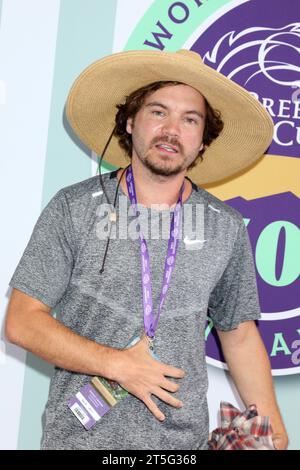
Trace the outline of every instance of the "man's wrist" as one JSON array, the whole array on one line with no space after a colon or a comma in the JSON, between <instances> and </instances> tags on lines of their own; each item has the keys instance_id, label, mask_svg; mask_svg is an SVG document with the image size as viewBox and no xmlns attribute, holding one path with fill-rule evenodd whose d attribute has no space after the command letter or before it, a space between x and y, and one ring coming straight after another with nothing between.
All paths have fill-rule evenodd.
<instances>
[{"instance_id":1,"label":"man's wrist","mask_svg":"<svg viewBox=\"0 0 300 470\"><path fill-rule=\"evenodd\" d=\"M112 380L117 381L119 376L120 364L120 359L122 351L118 349L107 347L106 346L106 350L103 356L101 371L100 375L110 380Z\"/></svg>"}]
</instances>

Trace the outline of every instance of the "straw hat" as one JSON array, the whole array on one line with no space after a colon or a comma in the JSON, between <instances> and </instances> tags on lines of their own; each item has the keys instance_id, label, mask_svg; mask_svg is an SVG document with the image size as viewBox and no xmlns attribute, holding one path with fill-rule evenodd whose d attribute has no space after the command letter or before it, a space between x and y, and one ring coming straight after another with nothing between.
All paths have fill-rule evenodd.
<instances>
[{"instance_id":1,"label":"straw hat","mask_svg":"<svg viewBox=\"0 0 300 470\"><path fill-rule=\"evenodd\" d=\"M198 90L207 100L211 106L221 112L224 128L218 138L208 147L203 156L204 160L200 162L188 173L197 185L218 181L237 173L253 163L262 156L272 141L273 133L273 123L271 117L258 101L246 90L218 72L204 64L197 53L185 50L175 52L145 51L138 50L119 53L102 58L89 66L77 78L70 91L66 106L66 114L74 131L87 147L100 155L115 125L116 105L124 102L125 97L137 89L156 81L177 81L182 82ZM105 160L111 164L120 167L126 167L131 160L119 146L117 138L113 137L105 153Z\"/></svg>"}]
</instances>

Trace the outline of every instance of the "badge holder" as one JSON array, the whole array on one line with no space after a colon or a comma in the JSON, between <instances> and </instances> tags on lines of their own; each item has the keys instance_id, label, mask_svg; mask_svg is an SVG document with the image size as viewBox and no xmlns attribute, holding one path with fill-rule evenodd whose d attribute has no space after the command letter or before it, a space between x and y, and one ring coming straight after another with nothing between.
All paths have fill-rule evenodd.
<instances>
[{"instance_id":1,"label":"badge holder","mask_svg":"<svg viewBox=\"0 0 300 470\"><path fill-rule=\"evenodd\" d=\"M69 400L68 405L69 408L85 428L86 430L90 430L108 411L124 398L128 396L129 392L116 382L102 377L95 376L91 381L80 389L78 393ZM135 336L126 347L126 349L135 345L140 339L140 337ZM149 351L154 358L158 360L153 349L149 347Z\"/></svg>"}]
</instances>

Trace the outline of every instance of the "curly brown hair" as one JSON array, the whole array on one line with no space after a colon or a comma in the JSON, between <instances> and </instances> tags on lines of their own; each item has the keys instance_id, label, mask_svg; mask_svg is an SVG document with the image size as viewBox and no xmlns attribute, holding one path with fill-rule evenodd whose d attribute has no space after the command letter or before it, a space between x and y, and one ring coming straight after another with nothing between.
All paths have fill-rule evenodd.
<instances>
[{"instance_id":1,"label":"curly brown hair","mask_svg":"<svg viewBox=\"0 0 300 470\"><path fill-rule=\"evenodd\" d=\"M184 85L184 83L175 81L157 81L140 88L133 92L125 98L125 103L116 105L118 111L115 120L115 127L114 134L118 139L120 147L125 150L126 153L130 158L132 154L132 137L126 130L126 126L128 118L134 118L137 113L141 108L145 100L150 94L159 89L168 86ZM205 101L206 115L203 137L203 149L199 153L197 157L188 169L193 168L197 163L199 159L203 160L203 154L208 146L218 137L224 126L224 124L221 118L221 113L217 110L212 108L204 96Z\"/></svg>"}]
</instances>

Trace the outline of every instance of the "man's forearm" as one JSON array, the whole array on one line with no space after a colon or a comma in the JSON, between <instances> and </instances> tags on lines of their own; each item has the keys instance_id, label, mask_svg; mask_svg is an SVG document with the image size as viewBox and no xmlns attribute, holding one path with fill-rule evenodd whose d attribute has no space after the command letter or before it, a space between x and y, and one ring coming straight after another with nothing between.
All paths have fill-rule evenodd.
<instances>
[{"instance_id":1,"label":"man's forearm","mask_svg":"<svg viewBox=\"0 0 300 470\"><path fill-rule=\"evenodd\" d=\"M270 363L267 353L259 333L254 323L251 332L245 336L244 340L235 344L223 340L222 345L223 352L231 375L239 393L245 405L256 404L259 415L269 416L274 434L287 434L284 426L276 400L272 379Z\"/></svg>"},{"instance_id":2,"label":"man's forearm","mask_svg":"<svg viewBox=\"0 0 300 470\"><path fill-rule=\"evenodd\" d=\"M69 370L92 375L101 375L108 378L113 378L113 365L114 361L113 357L117 350L99 344L75 333L54 318L48 313L36 310L28 312L19 316L15 324L10 324L7 335L9 341L22 347L47 361L59 367Z\"/></svg>"}]
</instances>

